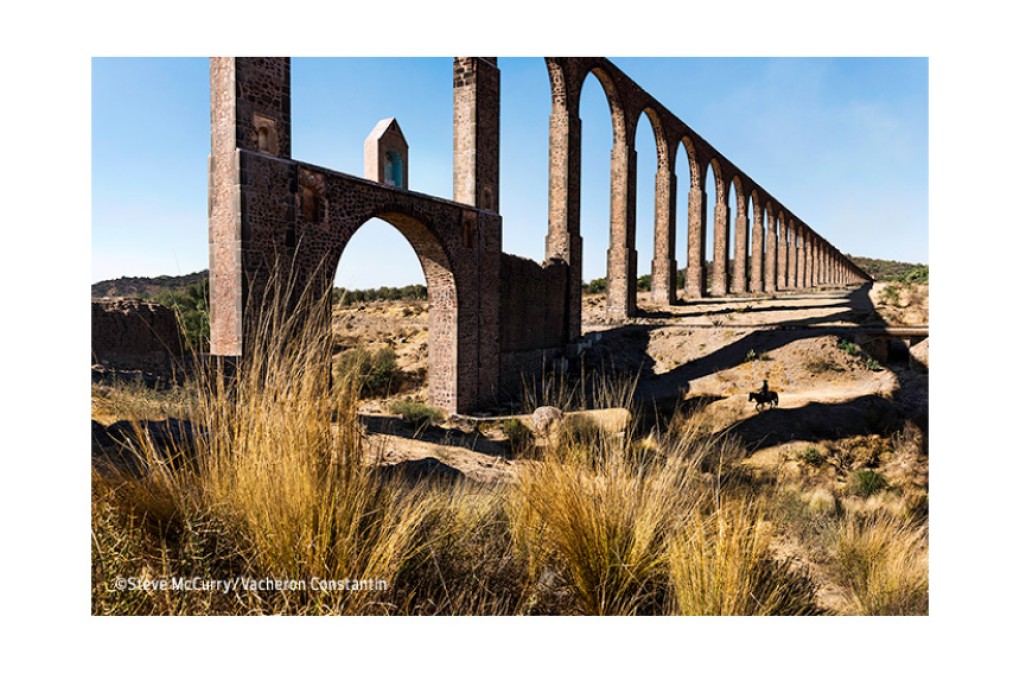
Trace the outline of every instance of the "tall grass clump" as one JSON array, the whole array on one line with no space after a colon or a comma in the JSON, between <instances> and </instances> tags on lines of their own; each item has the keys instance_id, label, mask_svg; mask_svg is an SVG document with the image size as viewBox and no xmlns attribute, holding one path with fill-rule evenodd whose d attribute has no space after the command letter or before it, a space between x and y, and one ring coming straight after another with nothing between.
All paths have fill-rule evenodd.
<instances>
[{"instance_id":1,"label":"tall grass clump","mask_svg":"<svg viewBox=\"0 0 1020 680\"><path fill-rule=\"evenodd\" d=\"M582 364L578 374L572 375L560 370L543 371L538 379L522 380L523 404L525 410L531 412L542 406L553 406L565 412L584 409L633 408L638 376L622 374L613 367L604 365L594 370Z\"/></svg>"},{"instance_id":2,"label":"tall grass clump","mask_svg":"<svg viewBox=\"0 0 1020 680\"><path fill-rule=\"evenodd\" d=\"M401 613L420 615L470 614L475 615L509 615L541 612L535 592L535 582L529 575L526 563L513 545L508 515L508 488L501 485L488 487L462 480L450 486L434 485L427 489L423 501L426 507L426 517L423 526L427 539L425 548L416 552L401 574L401 588L395 592L396 605Z\"/></svg>"},{"instance_id":3,"label":"tall grass clump","mask_svg":"<svg viewBox=\"0 0 1020 680\"><path fill-rule=\"evenodd\" d=\"M357 418L357 399L362 387L355 377L331 384L329 373L330 345L327 304L280 287L283 293L268 300L260 315L261 326L248 336L245 355L231 372L208 366L197 374L188 416L195 434L192 440L164 451L140 431L131 448L145 474L102 479L103 502L150 529L152 535L179 552L181 538L195 525L212 526L244 556L224 578L242 575L288 579L374 579L391 587L405 562L419 549L425 509L413 489L384 481L363 463L365 454ZM263 595L248 604L254 611L300 613L380 613L378 589L335 592L292 592Z\"/></svg>"},{"instance_id":4,"label":"tall grass clump","mask_svg":"<svg viewBox=\"0 0 1020 680\"><path fill-rule=\"evenodd\" d=\"M522 469L519 484L510 493L510 520L515 543L527 562L532 579L550 571L563 578L576 614L617 615L661 612L666 596L665 554L670 538L701 503L697 465L683 455L661 456L631 445L632 432L609 433L580 419L577 426L564 426L546 454L544 463ZM632 391L623 390L626 399L618 400L607 386L600 400L608 406L632 409Z\"/></svg>"},{"instance_id":5,"label":"tall grass clump","mask_svg":"<svg viewBox=\"0 0 1020 680\"><path fill-rule=\"evenodd\" d=\"M876 513L872 515L849 516L837 532L833 550L841 583L848 590L852 612L862 615L926 615L928 611L928 538L926 525L902 520L886 513Z\"/></svg>"},{"instance_id":6,"label":"tall grass clump","mask_svg":"<svg viewBox=\"0 0 1020 680\"><path fill-rule=\"evenodd\" d=\"M627 463L619 451L598 466L584 466L572 461L550 459L521 473L520 484L511 491L511 521L515 539L534 576L549 568L562 574L580 613L596 615L655 613L661 609L665 588L662 568L668 537L696 507L692 467L679 460L637 467Z\"/></svg>"},{"instance_id":7,"label":"tall grass clump","mask_svg":"<svg viewBox=\"0 0 1020 680\"><path fill-rule=\"evenodd\" d=\"M681 530L668 551L670 583L675 613L686 615L796 615L818 613L814 603L815 588L807 574L786 561L776 560L771 553L772 528L764 519L762 508L758 503L742 501L727 501L709 515L696 515Z\"/></svg>"}]
</instances>

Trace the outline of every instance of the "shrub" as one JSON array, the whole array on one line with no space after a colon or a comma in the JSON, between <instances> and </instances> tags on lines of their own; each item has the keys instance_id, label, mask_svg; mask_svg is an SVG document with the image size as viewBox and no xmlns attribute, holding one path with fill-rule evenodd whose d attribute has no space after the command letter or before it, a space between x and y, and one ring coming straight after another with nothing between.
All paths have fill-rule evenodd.
<instances>
[{"instance_id":1,"label":"shrub","mask_svg":"<svg viewBox=\"0 0 1020 680\"><path fill-rule=\"evenodd\" d=\"M403 375L397 365L395 352L388 347L373 351L358 347L344 352L338 357L334 370L334 378L340 382L351 381L360 386L359 393L361 397L382 397L387 396L399 388Z\"/></svg>"},{"instance_id":2,"label":"shrub","mask_svg":"<svg viewBox=\"0 0 1020 680\"><path fill-rule=\"evenodd\" d=\"M850 489L853 494L864 497L868 497L884 489L888 488L888 482L881 474L875 471L867 469L855 470L851 478Z\"/></svg>"},{"instance_id":3,"label":"shrub","mask_svg":"<svg viewBox=\"0 0 1020 680\"><path fill-rule=\"evenodd\" d=\"M805 463L814 467L821 466L826 460L826 456L820 452L816 447L810 447L797 453L797 458Z\"/></svg>"},{"instance_id":4,"label":"shrub","mask_svg":"<svg viewBox=\"0 0 1020 680\"><path fill-rule=\"evenodd\" d=\"M895 277L896 282L924 284L929 283L929 265L917 265L905 273Z\"/></svg>"},{"instance_id":5,"label":"shrub","mask_svg":"<svg viewBox=\"0 0 1020 680\"><path fill-rule=\"evenodd\" d=\"M562 420L556 432L549 454L559 460L593 466L604 462L613 448L612 436L602 428L597 421L583 414L575 414Z\"/></svg>"},{"instance_id":6,"label":"shrub","mask_svg":"<svg viewBox=\"0 0 1020 680\"><path fill-rule=\"evenodd\" d=\"M650 274L646 274L638 277L637 282L637 290L642 291L651 291L651 279Z\"/></svg>"},{"instance_id":7,"label":"shrub","mask_svg":"<svg viewBox=\"0 0 1020 680\"><path fill-rule=\"evenodd\" d=\"M872 357L868 357L864 362L865 366L868 370L875 371L880 371L883 367L877 360Z\"/></svg>"},{"instance_id":8,"label":"shrub","mask_svg":"<svg viewBox=\"0 0 1020 680\"><path fill-rule=\"evenodd\" d=\"M391 402L388 407L391 413L399 416L404 420L411 424L418 432L435 423L442 420L442 413L437 409L420 402L406 401Z\"/></svg>"},{"instance_id":9,"label":"shrub","mask_svg":"<svg viewBox=\"0 0 1020 680\"><path fill-rule=\"evenodd\" d=\"M606 291L607 283L605 276L591 280L585 287L587 292L593 294L602 293Z\"/></svg>"},{"instance_id":10,"label":"shrub","mask_svg":"<svg viewBox=\"0 0 1020 680\"><path fill-rule=\"evenodd\" d=\"M188 286L181 290L172 290L164 291L152 298L156 302L172 309L176 315L187 345L198 352L208 351L210 333L209 318L209 279L207 278Z\"/></svg>"},{"instance_id":11,"label":"shrub","mask_svg":"<svg viewBox=\"0 0 1020 680\"><path fill-rule=\"evenodd\" d=\"M511 454L515 458L525 457L534 452L535 438L531 430L520 420L516 418L512 418L503 422L502 429L507 439Z\"/></svg>"},{"instance_id":12,"label":"shrub","mask_svg":"<svg viewBox=\"0 0 1020 680\"><path fill-rule=\"evenodd\" d=\"M393 301L398 300L427 300L427 287L420 284L413 284L397 288L385 286L379 288L350 290L343 288L334 288L331 297L333 304L346 306L379 300Z\"/></svg>"},{"instance_id":13,"label":"shrub","mask_svg":"<svg viewBox=\"0 0 1020 680\"><path fill-rule=\"evenodd\" d=\"M890 305L898 305L899 301L900 287L894 284L888 284L882 291L880 297L883 302Z\"/></svg>"},{"instance_id":14,"label":"shrub","mask_svg":"<svg viewBox=\"0 0 1020 680\"><path fill-rule=\"evenodd\" d=\"M742 363L748 363L754 361L772 361L771 357L766 353L759 354L753 348L746 353Z\"/></svg>"},{"instance_id":15,"label":"shrub","mask_svg":"<svg viewBox=\"0 0 1020 680\"><path fill-rule=\"evenodd\" d=\"M861 349L859 345L845 338L838 341L838 348L851 356L859 356L861 353Z\"/></svg>"},{"instance_id":16,"label":"shrub","mask_svg":"<svg viewBox=\"0 0 1020 680\"><path fill-rule=\"evenodd\" d=\"M264 315L238 370L229 378L212 368L197 373L187 416L197 435L172 446L177 465L166 465L167 452L140 431L130 445L148 473L144 477L113 473L106 477L93 475L93 575L107 579L114 569L136 566L132 573L151 573L155 578L191 575L224 579L246 574L305 580L330 575L373 578L393 582L411 555L422 549L420 535L424 509L413 491L389 485L365 464L354 385L329 385L330 339L323 306L308 303L308 313ZM114 590L103 580L93 589L93 612L180 613L380 613L386 593L369 589L338 592L181 592L143 598ZM121 536L133 535L142 532L128 548L137 562L125 565L116 554ZM292 309L277 299L275 310Z\"/></svg>"}]
</instances>

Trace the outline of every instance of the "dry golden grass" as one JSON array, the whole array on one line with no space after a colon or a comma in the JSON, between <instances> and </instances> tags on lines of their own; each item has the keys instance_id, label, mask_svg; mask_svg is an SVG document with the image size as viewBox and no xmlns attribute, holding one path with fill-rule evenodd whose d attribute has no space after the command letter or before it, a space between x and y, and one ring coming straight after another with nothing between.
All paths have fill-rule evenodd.
<instances>
[{"instance_id":1,"label":"dry golden grass","mask_svg":"<svg viewBox=\"0 0 1020 680\"><path fill-rule=\"evenodd\" d=\"M147 474L111 476L95 481L94 519L114 506L129 520L121 525L128 536L137 524L177 547L157 546L160 554L180 552L182 540L198 528L213 526L223 541L239 547L241 561L232 558L231 566L246 575L299 579L380 579L392 583L401 567L421 546L419 530L428 509L417 490L384 481L366 465L356 416L358 385L350 383L329 386L329 329L317 316L322 306L306 305L304 315L268 314L252 349L231 379L211 368L197 375L185 413L195 429L195 440L178 450L160 451L139 429L133 443L133 453ZM261 611L370 612L378 593L366 590L324 594L298 593L276 598ZM97 538L96 554L107 554Z\"/></svg>"},{"instance_id":2,"label":"dry golden grass","mask_svg":"<svg viewBox=\"0 0 1020 680\"><path fill-rule=\"evenodd\" d=\"M850 515L839 529L833 549L841 581L848 591L853 613L865 615L926 615L928 611L928 547L927 526L900 519L888 513L881 512L871 515Z\"/></svg>"},{"instance_id":3,"label":"dry golden grass","mask_svg":"<svg viewBox=\"0 0 1020 680\"><path fill-rule=\"evenodd\" d=\"M626 460L622 454L605 457L593 466L558 460L548 460L542 465L530 467L521 475L520 483L511 493L511 521L518 548L527 557L533 578L550 567L561 573L575 597L580 614L622 614L651 613L661 609L664 581L663 560L668 539L696 508L699 501L696 468L678 457L663 463L639 463Z\"/></svg>"},{"instance_id":4,"label":"dry golden grass","mask_svg":"<svg viewBox=\"0 0 1020 680\"><path fill-rule=\"evenodd\" d=\"M819 613L814 603L815 588L806 573L787 562L774 559L770 547L773 536L772 528L764 519L762 508L758 504L730 500L709 516L697 515L684 526L669 550L669 571L675 613L689 615L790 615Z\"/></svg>"},{"instance_id":5,"label":"dry golden grass","mask_svg":"<svg viewBox=\"0 0 1020 680\"><path fill-rule=\"evenodd\" d=\"M187 416L187 404L191 395L187 394L186 388L182 387L159 391L148 388L140 382L121 382L111 385L93 384L91 390L92 418L106 426L120 420L160 420L168 418L183 418Z\"/></svg>"},{"instance_id":6,"label":"dry golden grass","mask_svg":"<svg viewBox=\"0 0 1020 680\"><path fill-rule=\"evenodd\" d=\"M93 612L99 614L548 614L796 614L813 612L813 585L802 572L774 558L775 494L748 501L752 487L728 483L729 470L744 453L735 441L711 434L711 424L698 414L677 417L663 432L639 437L632 423L621 433L587 425L582 418L561 429L539 460L522 463L517 484L485 486L469 482L417 482L379 473L364 445L357 415L359 386L354 379L331 383L328 370L330 339L323 309L309 305L302 314L271 313L232 378L208 366L185 388L173 414L191 422L195 438L167 451L137 428L131 449L142 472L93 473ZM876 522L847 525L833 552L861 613L915 613L927 600L926 541L919 529L897 531ZM109 586L117 576L312 579L376 579L388 582L388 590L187 592L118 591ZM633 407L633 384L604 381L597 392L559 388L559 406ZM147 419L159 414L146 395L129 393L119 405L112 396L101 407ZM827 517L838 512L826 502L822 511Z\"/></svg>"}]
</instances>

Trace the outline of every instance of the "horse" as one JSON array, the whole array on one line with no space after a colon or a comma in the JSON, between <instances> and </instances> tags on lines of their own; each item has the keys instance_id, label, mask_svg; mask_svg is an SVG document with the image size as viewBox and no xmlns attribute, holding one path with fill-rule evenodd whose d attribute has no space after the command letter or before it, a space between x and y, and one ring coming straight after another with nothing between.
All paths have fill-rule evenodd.
<instances>
[{"instance_id":1,"label":"horse","mask_svg":"<svg viewBox=\"0 0 1020 680\"><path fill-rule=\"evenodd\" d=\"M770 390L765 392L759 391L749 393L749 402L752 401L756 402L755 409L760 412L763 408L778 406L779 400L777 392Z\"/></svg>"}]
</instances>

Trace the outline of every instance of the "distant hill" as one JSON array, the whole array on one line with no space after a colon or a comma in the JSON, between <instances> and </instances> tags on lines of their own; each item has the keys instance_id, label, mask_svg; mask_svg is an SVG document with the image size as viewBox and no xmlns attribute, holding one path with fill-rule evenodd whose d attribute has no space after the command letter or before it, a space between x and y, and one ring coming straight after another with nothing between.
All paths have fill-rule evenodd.
<instances>
[{"instance_id":1,"label":"distant hill","mask_svg":"<svg viewBox=\"0 0 1020 680\"><path fill-rule=\"evenodd\" d=\"M181 290L191 285L208 279L209 275L208 269L181 276L131 277L122 277L117 279L98 282L92 285L92 297L96 298L107 297L135 297L152 298L164 292Z\"/></svg>"},{"instance_id":2,"label":"distant hill","mask_svg":"<svg viewBox=\"0 0 1020 680\"><path fill-rule=\"evenodd\" d=\"M923 278L926 282L928 265L917 263L910 263L849 255L850 259L870 275L877 281L902 281L908 278L915 279L921 278L917 271L923 269Z\"/></svg>"}]
</instances>

